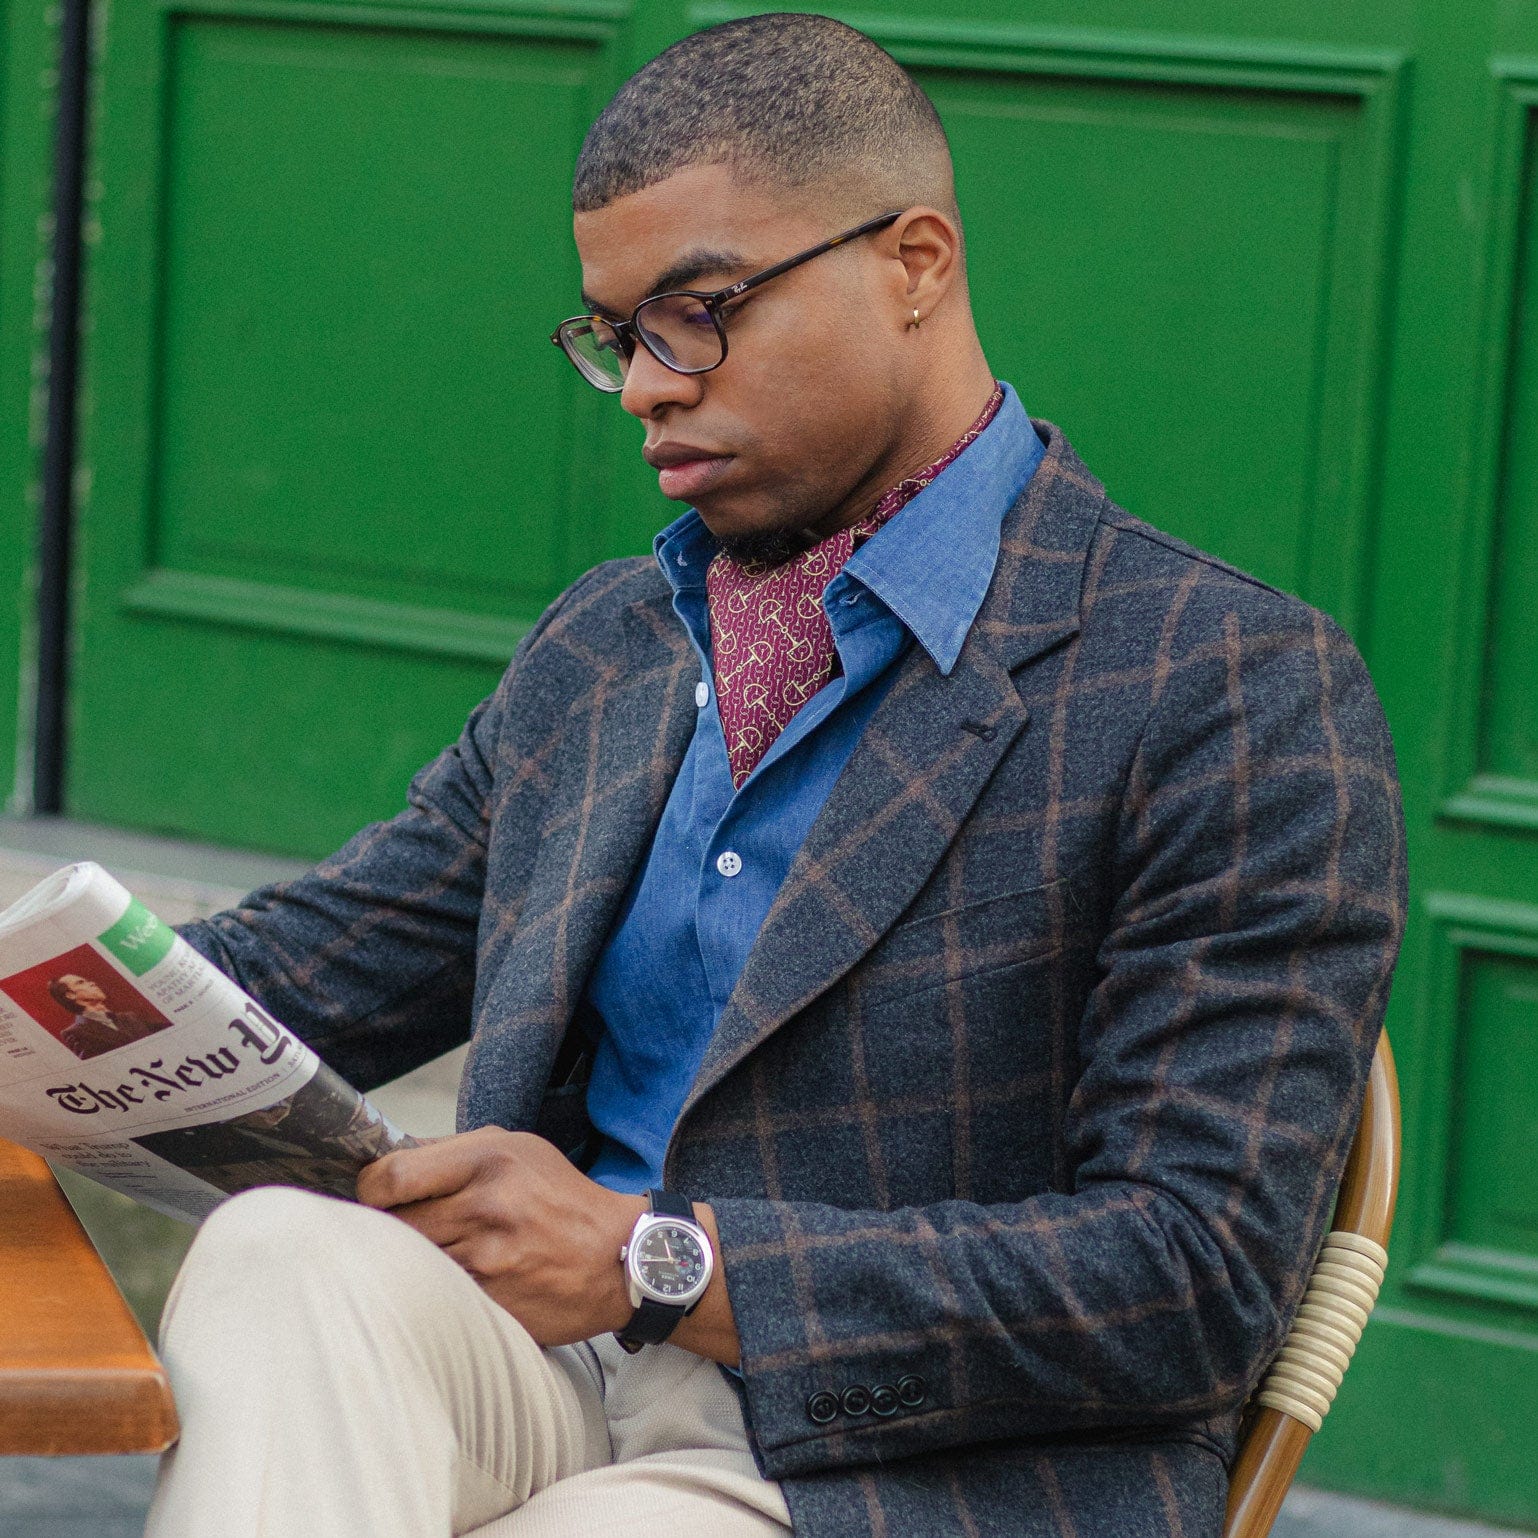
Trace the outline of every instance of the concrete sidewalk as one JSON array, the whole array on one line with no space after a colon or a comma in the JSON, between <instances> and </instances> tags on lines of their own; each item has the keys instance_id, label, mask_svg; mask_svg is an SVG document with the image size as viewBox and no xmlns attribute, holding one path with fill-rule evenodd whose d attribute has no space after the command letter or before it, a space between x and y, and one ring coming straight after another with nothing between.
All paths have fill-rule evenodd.
<instances>
[{"instance_id":1,"label":"concrete sidewalk","mask_svg":"<svg viewBox=\"0 0 1538 1538\"><path fill-rule=\"evenodd\" d=\"M167 922L180 923L227 907L256 886L299 873L304 867L296 862L142 836L55 819L0 821L0 907L7 905L48 872L69 861L91 857L106 867ZM140 1538L154 1478L154 1458L0 1459L0 1534L5 1538ZM70 1180L69 1189L91 1233L151 1334L172 1272L190 1232L84 1180ZM1290 1495L1274 1532L1276 1538L1501 1538L1505 1531L1300 1488ZM373 1097L402 1128L426 1137L451 1132L462 1053L454 1053L379 1091Z\"/></svg>"},{"instance_id":2,"label":"concrete sidewalk","mask_svg":"<svg viewBox=\"0 0 1538 1538\"><path fill-rule=\"evenodd\" d=\"M0 1459L0 1532L7 1538L140 1538L156 1471L154 1458L109 1458L105 1459ZM1301 1488L1292 1491L1272 1532L1274 1538L1520 1538L1508 1530L1414 1513L1398 1508Z\"/></svg>"}]
</instances>

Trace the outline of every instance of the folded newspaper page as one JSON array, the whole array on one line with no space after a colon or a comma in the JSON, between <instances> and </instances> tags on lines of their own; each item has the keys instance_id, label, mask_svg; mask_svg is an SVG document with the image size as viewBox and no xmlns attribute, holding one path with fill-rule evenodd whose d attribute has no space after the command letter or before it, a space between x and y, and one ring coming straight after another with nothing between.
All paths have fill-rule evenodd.
<instances>
[{"instance_id":1,"label":"folded newspaper page","mask_svg":"<svg viewBox=\"0 0 1538 1538\"><path fill-rule=\"evenodd\" d=\"M0 1134L171 1216L198 1221L229 1195L259 1185L290 1185L353 1199L359 1168L410 1140L223 973L206 961L97 864L85 862L57 871L0 915Z\"/></svg>"}]
</instances>

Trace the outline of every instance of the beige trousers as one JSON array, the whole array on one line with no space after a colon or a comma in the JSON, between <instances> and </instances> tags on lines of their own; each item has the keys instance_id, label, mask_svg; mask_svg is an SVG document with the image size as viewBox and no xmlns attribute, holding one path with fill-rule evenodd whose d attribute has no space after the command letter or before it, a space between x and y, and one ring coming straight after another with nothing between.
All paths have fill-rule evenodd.
<instances>
[{"instance_id":1,"label":"beige trousers","mask_svg":"<svg viewBox=\"0 0 1538 1538\"><path fill-rule=\"evenodd\" d=\"M437 1247L388 1214L285 1188L264 1188L232 1198L206 1220L166 1305L161 1344L182 1421L181 1440L164 1458L146 1538L601 1538L690 1531L718 1538L784 1538L790 1522L779 1486L759 1475L749 1451L737 1396L716 1365L668 1344L629 1356L610 1338L544 1349Z\"/></svg>"}]
</instances>

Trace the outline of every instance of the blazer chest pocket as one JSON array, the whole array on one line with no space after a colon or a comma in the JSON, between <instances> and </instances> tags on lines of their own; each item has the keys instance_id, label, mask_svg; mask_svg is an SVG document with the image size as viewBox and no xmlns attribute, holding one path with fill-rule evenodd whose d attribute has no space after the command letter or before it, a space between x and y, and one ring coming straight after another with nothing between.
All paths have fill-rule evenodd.
<instances>
[{"instance_id":1,"label":"blazer chest pocket","mask_svg":"<svg viewBox=\"0 0 1538 1538\"><path fill-rule=\"evenodd\" d=\"M960 980L1047 959L1060 951L1065 943L1073 902L1067 880L1062 879L1025 889L991 896L903 921L894 926L849 977L850 1001L865 1009L905 1000Z\"/></svg>"}]
</instances>

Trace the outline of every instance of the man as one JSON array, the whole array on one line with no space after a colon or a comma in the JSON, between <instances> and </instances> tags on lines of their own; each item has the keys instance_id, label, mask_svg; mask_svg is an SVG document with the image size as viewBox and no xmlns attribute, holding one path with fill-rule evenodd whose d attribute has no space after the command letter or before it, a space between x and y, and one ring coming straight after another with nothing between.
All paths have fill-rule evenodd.
<instances>
[{"instance_id":1,"label":"man","mask_svg":"<svg viewBox=\"0 0 1538 1538\"><path fill-rule=\"evenodd\" d=\"M112 1011L105 991L94 980L73 974L65 974L49 982L48 991L52 999L75 1017L58 1032L58 1039L79 1058L86 1059L144 1039L159 1029L160 1025L130 1012Z\"/></svg>"},{"instance_id":2,"label":"man","mask_svg":"<svg viewBox=\"0 0 1538 1538\"><path fill-rule=\"evenodd\" d=\"M303 878L185 933L356 1084L378 1084L473 1034L455 1139L385 1157L360 1176L361 1209L271 1190L239 1197L208 1222L172 1299L164 1343L185 1425L158 1496L150 1533L397 1535L757 1534L1216 1534L1240 1406L1283 1334L1327 1219L1385 1004L1405 895L1392 750L1361 659L1329 619L1132 519L989 369L973 328L945 135L915 82L866 38L823 17L769 16L721 25L675 45L628 82L591 130L576 171L575 226L587 310L556 332L570 360L641 423L663 495L691 505L644 558L597 567L551 606L458 742L414 781L409 808Z\"/></svg>"}]
</instances>

